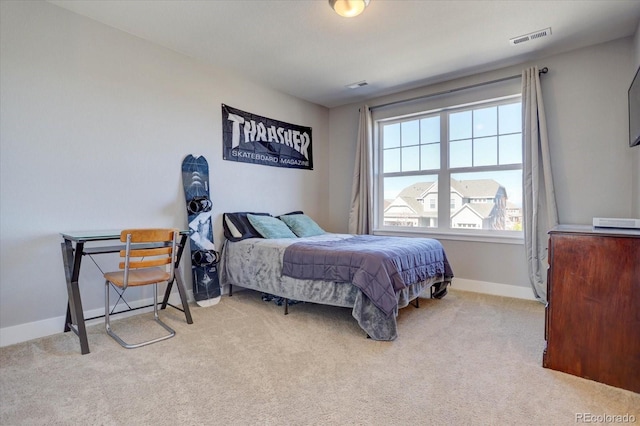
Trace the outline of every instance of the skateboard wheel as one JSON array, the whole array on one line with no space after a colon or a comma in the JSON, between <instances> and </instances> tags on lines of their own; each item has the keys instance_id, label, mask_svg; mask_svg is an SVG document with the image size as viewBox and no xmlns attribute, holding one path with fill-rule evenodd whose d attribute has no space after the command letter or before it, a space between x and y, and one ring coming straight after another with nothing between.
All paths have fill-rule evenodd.
<instances>
[{"instance_id":1,"label":"skateboard wheel","mask_svg":"<svg viewBox=\"0 0 640 426\"><path fill-rule=\"evenodd\" d=\"M202 266L213 265L217 263L219 259L218 256L218 252L212 251L198 250L192 254L192 263L197 266Z\"/></svg>"},{"instance_id":2,"label":"skateboard wheel","mask_svg":"<svg viewBox=\"0 0 640 426\"><path fill-rule=\"evenodd\" d=\"M193 214L210 211L212 207L211 201L206 197L196 197L190 201L187 206L187 209L190 214Z\"/></svg>"}]
</instances>

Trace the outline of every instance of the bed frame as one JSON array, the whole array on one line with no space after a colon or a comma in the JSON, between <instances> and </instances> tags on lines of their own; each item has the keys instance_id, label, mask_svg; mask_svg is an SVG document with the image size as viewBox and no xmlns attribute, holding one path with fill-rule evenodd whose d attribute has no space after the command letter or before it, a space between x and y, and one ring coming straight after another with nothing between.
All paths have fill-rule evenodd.
<instances>
[{"instance_id":1,"label":"bed frame","mask_svg":"<svg viewBox=\"0 0 640 426\"><path fill-rule=\"evenodd\" d=\"M430 294L430 299L441 299L447 294L448 290L448 286L451 285L451 279L446 279L446 280L439 282L433 284L429 286ZM277 296L283 298L284 315L288 315L289 299L283 296ZM419 308L419 296L410 301L415 303L412 305L416 308ZM227 284L229 287L229 297L233 297L233 284ZM322 304L322 302L307 302L310 303L315 303ZM258 291L257 289L252 291Z\"/></svg>"}]
</instances>

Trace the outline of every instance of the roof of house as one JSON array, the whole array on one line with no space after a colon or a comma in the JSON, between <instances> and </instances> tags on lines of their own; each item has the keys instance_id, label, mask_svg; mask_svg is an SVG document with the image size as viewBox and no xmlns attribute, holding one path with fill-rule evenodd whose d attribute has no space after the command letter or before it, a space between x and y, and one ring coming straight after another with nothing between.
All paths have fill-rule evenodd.
<instances>
[{"instance_id":1,"label":"roof of house","mask_svg":"<svg viewBox=\"0 0 640 426\"><path fill-rule=\"evenodd\" d=\"M489 217L494 207L494 204L488 203L466 203L459 209L455 213L450 216L453 218L457 216L457 215L465 209L470 209L480 217L483 219L485 219Z\"/></svg>"},{"instance_id":2,"label":"roof of house","mask_svg":"<svg viewBox=\"0 0 640 426\"><path fill-rule=\"evenodd\" d=\"M465 198L494 198L502 186L496 181L492 179L457 180L455 179L451 179L451 187Z\"/></svg>"},{"instance_id":3,"label":"roof of house","mask_svg":"<svg viewBox=\"0 0 640 426\"><path fill-rule=\"evenodd\" d=\"M403 198L407 197L411 197L417 199L435 183L438 181L434 182L417 182L409 186L404 188L397 196Z\"/></svg>"},{"instance_id":4,"label":"roof of house","mask_svg":"<svg viewBox=\"0 0 640 426\"><path fill-rule=\"evenodd\" d=\"M417 200L423 199L429 194L437 191L437 182L426 181L424 182L417 182L404 188L390 204L385 203L384 211L388 211L393 206L398 206L400 201L405 205L421 216L432 216L423 211L423 204ZM505 188L496 181L491 179L457 180L451 178L451 184L452 190L458 193L464 198L494 198L498 192L502 190L506 194ZM489 216L494 206L492 203L468 203L463 205L471 208L484 219Z\"/></svg>"}]
</instances>

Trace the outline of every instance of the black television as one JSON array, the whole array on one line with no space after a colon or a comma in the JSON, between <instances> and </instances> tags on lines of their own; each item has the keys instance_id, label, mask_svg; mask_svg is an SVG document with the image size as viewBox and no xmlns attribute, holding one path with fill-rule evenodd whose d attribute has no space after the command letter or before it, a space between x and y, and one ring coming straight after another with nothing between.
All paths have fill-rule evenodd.
<instances>
[{"instance_id":1,"label":"black television","mask_svg":"<svg viewBox=\"0 0 640 426\"><path fill-rule=\"evenodd\" d=\"M640 144L640 67L639 67L628 91L629 113L629 146L632 147Z\"/></svg>"}]
</instances>

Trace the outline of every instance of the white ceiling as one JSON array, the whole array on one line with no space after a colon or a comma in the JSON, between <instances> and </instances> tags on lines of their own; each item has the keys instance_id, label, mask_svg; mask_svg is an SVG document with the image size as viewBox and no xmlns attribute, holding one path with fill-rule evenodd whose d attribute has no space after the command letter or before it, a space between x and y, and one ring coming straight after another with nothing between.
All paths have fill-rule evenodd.
<instances>
[{"instance_id":1,"label":"white ceiling","mask_svg":"<svg viewBox=\"0 0 640 426\"><path fill-rule=\"evenodd\" d=\"M326 0L163 0L49 0L54 4L278 90L327 107L333 107L385 94L506 66L634 34L640 20L640 0L534 1L466 0L462 1L394 0L372 0L363 14L355 18L342 18L331 10ZM514 46L509 44L509 38L552 27L552 36ZM345 86L365 79L370 85L350 90Z\"/></svg>"}]
</instances>

